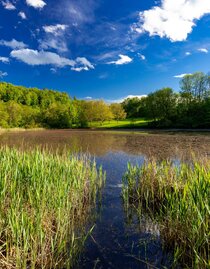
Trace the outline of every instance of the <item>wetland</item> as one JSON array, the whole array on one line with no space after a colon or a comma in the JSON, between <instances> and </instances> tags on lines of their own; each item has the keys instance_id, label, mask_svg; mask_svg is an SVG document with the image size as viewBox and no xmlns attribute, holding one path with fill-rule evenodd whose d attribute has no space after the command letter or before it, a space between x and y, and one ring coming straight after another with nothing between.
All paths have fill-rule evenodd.
<instances>
[{"instance_id":1,"label":"wetland","mask_svg":"<svg viewBox=\"0 0 210 269\"><path fill-rule=\"evenodd\" d=\"M171 161L176 165L180 165L181 162L188 162L192 157L192 152L195 159L204 158L209 160L210 154L210 133L198 133L194 132L183 133L150 131L146 132L110 131L72 130L40 130L36 131L30 131L2 133L0 136L0 145L19 152L32 152L37 149L45 155L45 151L49 151L53 154L63 155L63 152L67 152L80 160L80 156L88 156L92 162L95 161L97 170L101 167L106 174L106 183L102 188L100 195L91 195L92 190L89 197L97 197L95 205L94 200L87 204L87 211L95 217L93 218L83 217L81 221L91 232L85 241L84 244L78 241L82 248L78 253L77 261L72 268L84 268L88 269L97 268L126 268L171 268L173 264L173 249L164 247L163 237L160 230L159 222L150 215L145 213L137 214L135 210L130 210L129 215L126 210L122 195L122 180L128 168L128 163L134 166L142 167L145 161L154 158L157 163ZM94 170L88 169L90 177L94 177L94 183L96 180L96 176ZM37 267L35 262L33 268L48 268L50 263L46 264L45 267ZM58 184L59 178L59 174L57 174L56 184ZM68 161L65 161L65 167L68 167ZM92 207L92 211L88 211L88 207ZM85 211L79 211L84 216ZM177 268L183 268L178 263ZM62 165L62 160L58 160ZM54 203L51 197L51 203ZM79 201L81 205L84 202ZM65 188L64 184L61 188Z\"/></svg>"}]
</instances>

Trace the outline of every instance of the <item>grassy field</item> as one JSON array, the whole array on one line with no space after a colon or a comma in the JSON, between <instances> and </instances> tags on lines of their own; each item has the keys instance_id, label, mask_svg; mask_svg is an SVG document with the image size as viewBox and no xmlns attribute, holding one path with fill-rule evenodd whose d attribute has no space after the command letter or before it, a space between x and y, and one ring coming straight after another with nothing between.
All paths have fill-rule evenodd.
<instances>
[{"instance_id":1,"label":"grassy field","mask_svg":"<svg viewBox=\"0 0 210 269\"><path fill-rule=\"evenodd\" d=\"M73 268L74 262L80 252L88 233L84 228L92 215L91 208L95 203L97 192L101 186L104 178L101 170L97 171L95 165L86 156L80 157L72 156L67 153L60 154L45 152L41 152L38 150L24 153L14 149L0 148L0 255L0 268L4 269L17 268L15 269L38 268Z\"/></svg>"},{"instance_id":2,"label":"grassy field","mask_svg":"<svg viewBox=\"0 0 210 269\"><path fill-rule=\"evenodd\" d=\"M135 119L128 119L117 121L116 120L106 121L102 123L100 122L95 122L89 123L89 127L92 128L105 128L109 129L113 128L142 128L147 126L148 125L148 121L143 118L137 118Z\"/></svg>"},{"instance_id":3,"label":"grassy field","mask_svg":"<svg viewBox=\"0 0 210 269\"><path fill-rule=\"evenodd\" d=\"M206 160L185 164L184 163L177 167L170 162L165 161L161 163L152 160L144 163L146 164L142 167L128 165L128 170L124 178L123 196L126 210L134 209L141 220L141 214L148 214L154 221L159 223L160 234L165 247L174 251L174 265L181 264L185 268L192 268L199 269L210 268L210 259L209 255L210 251L209 239L210 203L210 161Z\"/></svg>"}]
</instances>

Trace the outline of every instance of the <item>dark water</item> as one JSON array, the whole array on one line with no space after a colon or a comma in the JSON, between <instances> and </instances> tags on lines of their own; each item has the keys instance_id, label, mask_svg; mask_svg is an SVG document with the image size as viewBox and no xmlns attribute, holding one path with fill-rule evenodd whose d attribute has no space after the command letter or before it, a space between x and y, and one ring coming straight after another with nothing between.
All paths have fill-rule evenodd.
<instances>
[{"instance_id":1,"label":"dark water","mask_svg":"<svg viewBox=\"0 0 210 269\"><path fill-rule=\"evenodd\" d=\"M44 131L12 133L0 134L0 144L23 149L32 148L38 146L42 148L49 147L54 150L68 150L78 153L78 152L89 153L96 158L97 166L102 165L107 175L106 185L103 191L100 213L91 237L87 240L84 251L81 256L77 269L81 268L90 269L94 268L109 269L116 268L125 269L148 268L170 268L171 261L172 257L170 252L163 251L158 225L144 215L139 219L134 215L128 218L124 210L121 197L122 177L126 170L128 161L134 164L142 164L146 158L154 157L158 160L169 158L177 161L183 158L188 158L192 151L198 156L210 156L210 134L201 135L197 134L188 135L167 133L168 134L154 133L104 132L94 131L65 131Z\"/></svg>"}]
</instances>

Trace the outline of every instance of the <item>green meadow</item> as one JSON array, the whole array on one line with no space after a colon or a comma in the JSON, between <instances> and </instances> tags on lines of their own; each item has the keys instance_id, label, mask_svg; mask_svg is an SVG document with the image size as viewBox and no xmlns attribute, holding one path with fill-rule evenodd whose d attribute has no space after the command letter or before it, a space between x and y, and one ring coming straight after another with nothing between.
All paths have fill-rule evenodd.
<instances>
[{"instance_id":1,"label":"green meadow","mask_svg":"<svg viewBox=\"0 0 210 269\"><path fill-rule=\"evenodd\" d=\"M134 128L147 127L149 121L143 118L135 118L133 119L126 119L117 121L117 120L104 121L103 123L101 122L92 122L87 125L91 128L100 128L109 129L125 128Z\"/></svg>"}]
</instances>

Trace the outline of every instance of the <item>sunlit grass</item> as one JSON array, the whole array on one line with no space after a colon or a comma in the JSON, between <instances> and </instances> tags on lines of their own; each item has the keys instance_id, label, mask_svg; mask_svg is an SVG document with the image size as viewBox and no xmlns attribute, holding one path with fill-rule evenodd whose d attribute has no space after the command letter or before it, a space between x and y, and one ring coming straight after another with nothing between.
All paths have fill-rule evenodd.
<instances>
[{"instance_id":1,"label":"sunlit grass","mask_svg":"<svg viewBox=\"0 0 210 269\"><path fill-rule=\"evenodd\" d=\"M154 160L146 162L142 167L128 165L128 170L124 178L123 196L126 208L135 207L140 217L143 211L149 213L159 224L161 237L163 240L165 247L174 250L174 264L181 263L186 268L210 268L209 251L210 251L209 244L210 199L210 160L204 160L197 162L187 163L183 163L179 166L174 166L171 162L167 161L159 163Z\"/></svg>"},{"instance_id":2,"label":"sunlit grass","mask_svg":"<svg viewBox=\"0 0 210 269\"><path fill-rule=\"evenodd\" d=\"M84 227L88 220L91 209L91 205L94 205L98 189L101 185L104 177L101 170L97 171L95 164L86 157L81 157L71 156L67 153L60 155L55 153L53 154L36 150L29 152L21 152L15 149L1 148L0 151L0 268L15 268L19 269L34 268L56 268L61 265L66 268L72 268L76 258L87 235Z\"/></svg>"},{"instance_id":3,"label":"sunlit grass","mask_svg":"<svg viewBox=\"0 0 210 269\"><path fill-rule=\"evenodd\" d=\"M89 127L94 128L135 128L144 127L148 125L148 121L146 119L142 118L138 118L134 119L129 119L121 120L117 121L117 120L104 121L103 123L99 122L93 122L89 123Z\"/></svg>"}]
</instances>

